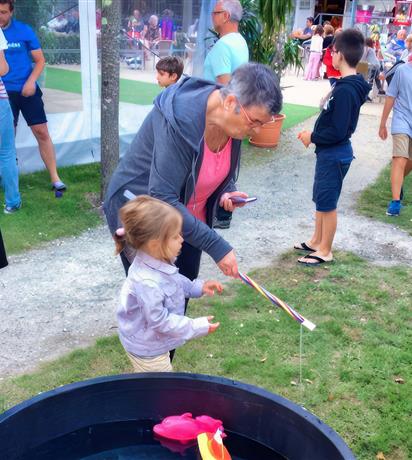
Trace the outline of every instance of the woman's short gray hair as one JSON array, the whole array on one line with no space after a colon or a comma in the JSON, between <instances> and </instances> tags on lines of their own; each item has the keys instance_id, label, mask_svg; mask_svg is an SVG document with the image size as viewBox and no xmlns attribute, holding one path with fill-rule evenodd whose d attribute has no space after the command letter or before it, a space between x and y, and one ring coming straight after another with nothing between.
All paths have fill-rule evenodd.
<instances>
[{"instance_id":1,"label":"woman's short gray hair","mask_svg":"<svg viewBox=\"0 0 412 460\"><path fill-rule=\"evenodd\" d=\"M222 97L225 98L229 95L234 95L242 106L248 107L253 106L262 106L266 108L269 114L274 115L279 113L282 107L282 94L280 88L279 79L269 66L257 63L249 63L241 66L233 72L231 79L227 85L220 89Z\"/></svg>"},{"instance_id":2,"label":"woman's short gray hair","mask_svg":"<svg viewBox=\"0 0 412 460\"><path fill-rule=\"evenodd\" d=\"M243 9L241 4L239 0L218 0L218 2L221 6L223 10L228 12L230 15L230 21L235 22L240 22L242 18L243 14Z\"/></svg>"}]
</instances>

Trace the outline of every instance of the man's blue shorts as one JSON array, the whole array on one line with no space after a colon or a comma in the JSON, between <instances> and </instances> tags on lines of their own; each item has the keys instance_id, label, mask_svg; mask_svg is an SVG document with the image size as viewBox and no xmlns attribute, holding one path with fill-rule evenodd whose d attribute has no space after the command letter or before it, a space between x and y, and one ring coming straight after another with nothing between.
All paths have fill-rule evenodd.
<instances>
[{"instance_id":1,"label":"man's blue shorts","mask_svg":"<svg viewBox=\"0 0 412 460\"><path fill-rule=\"evenodd\" d=\"M44 108L44 104L42 98L43 93L37 85L36 92L33 96L25 97L20 92L14 91L8 91L9 100L12 110L14 118L14 125L17 126L20 111L29 126L40 124L47 123L47 120Z\"/></svg>"},{"instance_id":2,"label":"man's blue shorts","mask_svg":"<svg viewBox=\"0 0 412 460\"><path fill-rule=\"evenodd\" d=\"M349 143L342 146L335 146L325 149L321 149L316 153L317 157L313 190L313 200L316 205L316 210L322 212L328 212L336 209L339 197L341 192L343 180L348 172L351 163L354 157L351 144Z\"/></svg>"}]
</instances>

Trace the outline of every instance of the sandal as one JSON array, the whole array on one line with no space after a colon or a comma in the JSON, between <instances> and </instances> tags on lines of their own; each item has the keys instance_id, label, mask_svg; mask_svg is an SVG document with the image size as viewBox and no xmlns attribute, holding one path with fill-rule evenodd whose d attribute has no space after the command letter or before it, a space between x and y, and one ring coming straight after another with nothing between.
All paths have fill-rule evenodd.
<instances>
[{"instance_id":1,"label":"sandal","mask_svg":"<svg viewBox=\"0 0 412 460\"><path fill-rule=\"evenodd\" d=\"M313 252L316 252L316 250L310 247L304 242L302 242L302 243L294 245L294 249L297 250L301 250Z\"/></svg>"},{"instance_id":2,"label":"sandal","mask_svg":"<svg viewBox=\"0 0 412 460\"><path fill-rule=\"evenodd\" d=\"M316 266L325 263L332 262L333 260L334 259L328 260L327 260L319 256L309 254L305 256L304 255L303 259L309 260L313 260L317 261L312 263L310 262L306 262L302 260L298 260L298 263L300 263L307 266Z\"/></svg>"}]
</instances>

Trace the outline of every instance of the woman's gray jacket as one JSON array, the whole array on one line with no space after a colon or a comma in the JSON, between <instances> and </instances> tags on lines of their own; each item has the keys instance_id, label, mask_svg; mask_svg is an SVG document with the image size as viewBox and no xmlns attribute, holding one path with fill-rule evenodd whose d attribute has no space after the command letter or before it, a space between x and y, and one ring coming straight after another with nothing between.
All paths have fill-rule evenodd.
<instances>
[{"instance_id":1,"label":"woman's gray jacket","mask_svg":"<svg viewBox=\"0 0 412 460\"><path fill-rule=\"evenodd\" d=\"M135 195L148 194L169 203L178 209L183 217L183 238L189 244L207 253L217 262L223 258L233 248L211 228L221 193L235 190L235 182L239 166L241 140L232 140L231 166L229 174L218 189L212 194L207 203L207 219L206 224L195 218L185 207L193 193L202 162L206 109L208 97L219 85L200 79L186 77L166 89L155 99L153 108L144 121L128 150L121 160L111 179L105 199L104 207L109 227L113 234L120 225L117 213L127 200L123 193L127 190Z\"/></svg>"}]
</instances>

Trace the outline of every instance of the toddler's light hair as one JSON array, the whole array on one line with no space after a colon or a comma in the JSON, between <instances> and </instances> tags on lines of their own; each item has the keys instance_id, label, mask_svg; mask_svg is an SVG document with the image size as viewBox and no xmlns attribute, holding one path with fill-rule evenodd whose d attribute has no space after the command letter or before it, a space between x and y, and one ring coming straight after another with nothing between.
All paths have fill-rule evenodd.
<instances>
[{"instance_id":1,"label":"toddler's light hair","mask_svg":"<svg viewBox=\"0 0 412 460\"><path fill-rule=\"evenodd\" d=\"M124 230L124 236L120 236L115 233L114 237L116 245L116 254L121 253L126 244L137 250L140 249L151 240L159 240L160 244L160 257L166 261L171 261L173 256L169 253L167 242L175 233L180 231L182 224L182 216L174 207L165 202L147 195L140 195L127 203L121 208L119 214Z\"/></svg>"}]
</instances>

